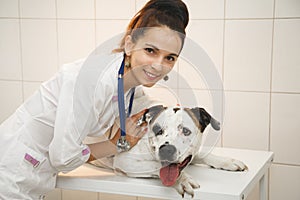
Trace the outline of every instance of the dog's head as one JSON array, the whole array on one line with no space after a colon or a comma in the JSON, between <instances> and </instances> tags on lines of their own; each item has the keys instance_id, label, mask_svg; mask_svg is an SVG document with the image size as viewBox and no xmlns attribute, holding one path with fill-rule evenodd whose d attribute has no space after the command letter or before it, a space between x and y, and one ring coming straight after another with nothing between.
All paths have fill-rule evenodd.
<instances>
[{"instance_id":1,"label":"dog's head","mask_svg":"<svg viewBox=\"0 0 300 200\"><path fill-rule=\"evenodd\" d=\"M202 108L194 108L168 107L164 107L160 105L149 108L147 112L144 115L144 119L148 124L149 129L148 134L150 148L154 155L156 160L160 161L162 165L160 172L160 178L163 184L169 186L174 185L181 172L192 160L195 154L199 151L203 132L210 123L215 130L220 130L220 123L213 118Z\"/></svg>"}]
</instances>

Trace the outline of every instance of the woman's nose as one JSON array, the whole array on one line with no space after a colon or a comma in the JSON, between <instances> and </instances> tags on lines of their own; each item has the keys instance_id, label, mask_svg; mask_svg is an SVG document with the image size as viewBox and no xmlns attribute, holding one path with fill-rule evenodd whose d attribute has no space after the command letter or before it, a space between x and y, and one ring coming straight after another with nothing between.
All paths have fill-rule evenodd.
<instances>
[{"instance_id":1,"label":"woman's nose","mask_svg":"<svg viewBox=\"0 0 300 200\"><path fill-rule=\"evenodd\" d=\"M151 67L157 71L162 71L163 67L162 65L157 63L153 63L152 65L151 63Z\"/></svg>"},{"instance_id":2,"label":"woman's nose","mask_svg":"<svg viewBox=\"0 0 300 200\"><path fill-rule=\"evenodd\" d=\"M158 71L164 70L163 69L163 58L160 58L160 57L156 59L155 60L151 65L151 67Z\"/></svg>"}]
</instances>

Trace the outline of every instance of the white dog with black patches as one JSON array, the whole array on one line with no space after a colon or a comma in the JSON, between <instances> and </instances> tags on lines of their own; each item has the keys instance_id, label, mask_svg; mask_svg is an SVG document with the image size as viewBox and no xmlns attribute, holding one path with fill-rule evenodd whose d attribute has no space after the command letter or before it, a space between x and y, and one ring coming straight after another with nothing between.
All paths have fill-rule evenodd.
<instances>
[{"instance_id":1,"label":"white dog with black patches","mask_svg":"<svg viewBox=\"0 0 300 200\"><path fill-rule=\"evenodd\" d=\"M242 162L231 158L225 158L210 154L203 158L199 156L199 151L201 144L203 133L206 127L210 124L215 130L220 130L220 123L212 117L202 108L165 107L161 105L150 107L140 120L139 124L143 123L147 125L148 131L145 135L130 151L121 153L113 157L97 160L91 163L97 166L107 166L113 169L117 173L132 177L147 177L160 178L163 185L174 187L183 197L185 193L194 196L194 189L200 187L198 183L189 176L184 170L189 164L205 164L214 168L235 171L242 171L247 169L246 165Z\"/></svg>"}]
</instances>

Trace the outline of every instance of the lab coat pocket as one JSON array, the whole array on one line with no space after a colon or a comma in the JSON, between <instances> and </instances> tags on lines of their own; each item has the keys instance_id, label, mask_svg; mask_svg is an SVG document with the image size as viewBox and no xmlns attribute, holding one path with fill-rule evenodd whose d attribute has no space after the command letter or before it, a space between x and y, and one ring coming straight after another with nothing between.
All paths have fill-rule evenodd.
<instances>
[{"instance_id":1,"label":"lab coat pocket","mask_svg":"<svg viewBox=\"0 0 300 200\"><path fill-rule=\"evenodd\" d=\"M19 142L18 147L19 155L16 155L16 160L18 163L18 169L16 178L16 182L22 190L25 190L22 192L27 192L33 189L33 188L37 188L41 187L41 179L39 171L42 164L46 159L44 156L23 144L23 143Z\"/></svg>"},{"instance_id":2,"label":"lab coat pocket","mask_svg":"<svg viewBox=\"0 0 300 200\"><path fill-rule=\"evenodd\" d=\"M24 165L22 164L27 170L27 168L31 169L34 168L38 168L45 160L46 158L40 154L29 148L24 145L25 147L24 155L23 159Z\"/></svg>"}]
</instances>

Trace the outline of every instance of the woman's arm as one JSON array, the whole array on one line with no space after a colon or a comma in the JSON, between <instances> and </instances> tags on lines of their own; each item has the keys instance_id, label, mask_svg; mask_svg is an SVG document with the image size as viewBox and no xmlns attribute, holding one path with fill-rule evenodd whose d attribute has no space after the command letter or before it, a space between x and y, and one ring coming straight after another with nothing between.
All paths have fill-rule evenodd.
<instances>
[{"instance_id":1,"label":"woman's arm","mask_svg":"<svg viewBox=\"0 0 300 200\"><path fill-rule=\"evenodd\" d=\"M91 153L89 159L86 161L88 162L101 158L110 156L114 155L118 153L117 150L116 144L115 144L109 140L105 140L107 141L97 142L99 143L90 144L88 145L90 149Z\"/></svg>"},{"instance_id":2,"label":"woman's arm","mask_svg":"<svg viewBox=\"0 0 300 200\"><path fill-rule=\"evenodd\" d=\"M96 143L90 144L88 144L91 153L89 158L87 162L93 161L93 160L114 155L118 153L117 148L117 142L121 136L121 132L120 127L119 129L115 135L112 139ZM137 126L137 121L143 116L146 111L146 109L145 109L129 118L126 119L126 139L129 143L131 148L136 145L138 141L142 138L147 131L147 127L144 124Z\"/></svg>"}]
</instances>

